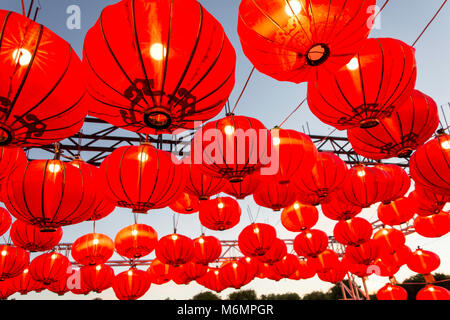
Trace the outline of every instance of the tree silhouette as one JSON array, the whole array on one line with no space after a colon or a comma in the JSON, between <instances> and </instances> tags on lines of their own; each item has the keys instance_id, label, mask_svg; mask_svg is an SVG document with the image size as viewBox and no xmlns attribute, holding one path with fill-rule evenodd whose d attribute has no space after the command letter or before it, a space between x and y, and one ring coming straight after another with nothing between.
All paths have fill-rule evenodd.
<instances>
[{"instance_id":1,"label":"tree silhouette","mask_svg":"<svg viewBox=\"0 0 450 320\"><path fill-rule=\"evenodd\" d=\"M239 290L241 291L236 291L228 295L228 300L258 300L257 294L256 294L255 290Z\"/></svg>"},{"instance_id":2,"label":"tree silhouette","mask_svg":"<svg viewBox=\"0 0 450 320\"><path fill-rule=\"evenodd\" d=\"M207 292L203 292L196 294L198 295L193 296L192 300L221 300L221 298L217 295L209 291L205 291Z\"/></svg>"}]
</instances>

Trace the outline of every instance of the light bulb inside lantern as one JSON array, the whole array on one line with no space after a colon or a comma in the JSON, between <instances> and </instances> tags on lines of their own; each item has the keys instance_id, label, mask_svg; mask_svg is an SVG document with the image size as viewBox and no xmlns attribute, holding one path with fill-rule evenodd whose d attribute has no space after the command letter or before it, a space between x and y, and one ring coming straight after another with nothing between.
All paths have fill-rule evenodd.
<instances>
[{"instance_id":1,"label":"light bulb inside lantern","mask_svg":"<svg viewBox=\"0 0 450 320\"><path fill-rule=\"evenodd\" d=\"M388 232L385 228L382 232L383 235L387 235L388 233Z\"/></svg>"},{"instance_id":2,"label":"light bulb inside lantern","mask_svg":"<svg viewBox=\"0 0 450 320\"><path fill-rule=\"evenodd\" d=\"M422 251L420 250L418 250L417 253L417 255L422 255Z\"/></svg>"},{"instance_id":3,"label":"light bulb inside lantern","mask_svg":"<svg viewBox=\"0 0 450 320\"><path fill-rule=\"evenodd\" d=\"M250 257L246 257L245 259L249 264L251 262L251 258Z\"/></svg>"},{"instance_id":4,"label":"light bulb inside lantern","mask_svg":"<svg viewBox=\"0 0 450 320\"><path fill-rule=\"evenodd\" d=\"M144 162L148 161L149 157L149 155L148 154L144 152L140 152L138 155L138 158L140 162Z\"/></svg>"},{"instance_id":5,"label":"light bulb inside lantern","mask_svg":"<svg viewBox=\"0 0 450 320\"><path fill-rule=\"evenodd\" d=\"M131 231L133 232L131 232L133 236L137 236L138 232L135 228L134 230Z\"/></svg>"},{"instance_id":6,"label":"light bulb inside lantern","mask_svg":"<svg viewBox=\"0 0 450 320\"><path fill-rule=\"evenodd\" d=\"M167 50L166 49L161 43L155 43L151 46L150 51L150 53L151 57L155 60L160 61L166 57Z\"/></svg>"},{"instance_id":7,"label":"light bulb inside lantern","mask_svg":"<svg viewBox=\"0 0 450 320\"><path fill-rule=\"evenodd\" d=\"M233 268L236 269L238 265L236 264L238 263L233 263Z\"/></svg>"},{"instance_id":8,"label":"light bulb inside lantern","mask_svg":"<svg viewBox=\"0 0 450 320\"><path fill-rule=\"evenodd\" d=\"M171 239L174 241L176 241L178 238L179 237L175 234L171 236Z\"/></svg>"},{"instance_id":9,"label":"light bulb inside lantern","mask_svg":"<svg viewBox=\"0 0 450 320\"><path fill-rule=\"evenodd\" d=\"M57 173L61 170L61 166L57 163L50 163L48 166L48 170L53 173Z\"/></svg>"},{"instance_id":10,"label":"light bulb inside lantern","mask_svg":"<svg viewBox=\"0 0 450 320\"><path fill-rule=\"evenodd\" d=\"M224 205L221 201L219 204L218 202L218 207L219 209L223 209L224 207Z\"/></svg>"},{"instance_id":11,"label":"light bulb inside lantern","mask_svg":"<svg viewBox=\"0 0 450 320\"><path fill-rule=\"evenodd\" d=\"M296 201L296 204L295 202L293 206L295 210L297 210L301 207L300 206Z\"/></svg>"},{"instance_id":12,"label":"light bulb inside lantern","mask_svg":"<svg viewBox=\"0 0 450 320\"><path fill-rule=\"evenodd\" d=\"M432 292L434 292L435 289L433 287L429 287L429 291Z\"/></svg>"},{"instance_id":13,"label":"light bulb inside lantern","mask_svg":"<svg viewBox=\"0 0 450 320\"><path fill-rule=\"evenodd\" d=\"M224 129L225 134L227 135L231 135L233 134L235 130L233 126L229 125L227 125Z\"/></svg>"},{"instance_id":14,"label":"light bulb inside lantern","mask_svg":"<svg viewBox=\"0 0 450 320\"><path fill-rule=\"evenodd\" d=\"M286 4L285 9L286 14L290 17L292 17L299 14L300 13L302 8L301 3L297 0L291 0L287 3L289 4Z\"/></svg>"},{"instance_id":15,"label":"light bulb inside lantern","mask_svg":"<svg viewBox=\"0 0 450 320\"><path fill-rule=\"evenodd\" d=\"M21 66L25 66L29 64L31 60L32 56L30 52L28 50L21 48L19 49L15 49L13 53L13 57L14 63L17 63L18 62Z\"/></svg>"},{"instance_id":16,"label":"light bulb inside lantern","mask_svg":"<svg viewBox=\"0 0 450 320\"><path fill-rule=\"evenodd\" d=\"M352 71L354 71L358 69L359 67L359 62L357 58L355 56L354 59L353 57L347 65L347 68Z\"/></svg>"},{"instance_id":17,"label":"light bulb inside lantern","mask_svg":"<svg viewBox=\"0 0 450 320\"><path fill-rule=\"evenodd\" d=\"M450 150L450 140L445 140L447 141L443 141L441 144L441 147L445 150Z\"/></svg>"},{"instance_id":18,"label":"light bulb inside lantern","mask_svg":"<svg viewBox=\"0 0 450 320\"><path fill-rule=\"evenodd\" d=\"M254 231L255 234L258 234L259 232L259 228L255 228Z\"/></svg>"},{"instance_id":19,"label":"light bulb inside lantern","mask_svg":"<svg viewBox=\"0 0 450 320\"><path fill-rule=\"evenodd\" d=\"M51 257L52 260L55 260L57 258L57 254L53 254Z\"/></svg>"},{"instance_id":20,"label":"light bulb inside lantern","mask_svg":"<svg viewBox=\"0 0 450 320\"><path fill-rule=\"evenodd\" d=\"M99 265L97 265L96 268L97 271L100 271L101 270L101 266Z\"/></svg>"},{"instance_id":21,"label":"light bulb inside lantern","mask_svg":"<svg viewBox=\"0 0 450 320\"><path fill-rule=\"evenodd\" d=\"M215 270L214 273L216 275L220 274L219 273L219 271Z\"/></svg>"},{"instance_id":22,"label":"light bulb inside lantern","mask_svg":"<svg viewBox=\"0 0 450 320\"><path fill-rule=\"evenodd\" d=\"M204 239L202 238L200 238L199 241L200 244L203 244L204 243Z\"/></svg>"},{"instance_id":23,"label":"light bulb inside lantern","mask_svg":"<svg viewBox=\"0 0 450 320\"><path fill-rule=\"evenodd\" d=\"M311 233L307 233L306 236L308 239L312 237L312 234Z\"/></svg>"},{"instance_id":24,"label":"light bulb inside lantern","mask_svg":"<svg viewBox=\"0 0 450 320\"><path fill-rule=\"evenodd\" d=\"M4 249L1 253L2 256L6 256L7 255L7 251L5 250Z\"/></svg>"},{"instance_id":25,"label":"light bulb inside lantern","mask_svg":"<svg viewBox=\"0 0 450 320\"><path fill-rule=\"evenodd\" d=\"M363 177L367 174L366 173L364 169L359 169L361 170L358 170L357 174L359 177Z\"/></svg>"},{"instance_id":26,"label":"light bulb inside lantern","mask_svg":"<svg viewBox=\"0 0 450 320\"><path fill-rule=\"evenodd\" d=\"M26 269L22 272L25 274L29 272L29 271L30 270Z\"/></svg>"},{"instance_id":27,"label":"light bulb inside lantern","mask_svg":"<svg viewBox=\"0 0 450 320\"><path fill-rule=\"evenodd\" d=\"M279 145L281 141L279 137L273 137L273 144L274 146L278 146Z\"/></svg>"},{"instance_id":28,"label":"light bulb inside lantern","mask_svg":"<svg viewBox=\"0 0 450 320\"><path fill-rule=\"evenodd\" d=\"M133 275L133 271L131 270L128 271L128 276L132 276Z\"/></svg>"},{"instance_id":29,"label":"light bulb inside lantern","mask_svg":"<svg viewBox=\"0 0 450 320\"><path fill-rule=\"evenodd\" d=\"M93 242L94 245L96 245L100 242L99 241L98 239L94 239Z\"/></svg>"},{"instance_id":30,"label":"light bulb inside lantern","mask_svg":"<svg viewBox=\"0 0 450 320\"><path fill-rule=\"evenodd\" d=\"M392 291L392 287L390 285L387 289L388 291Z\"/></svg>"}]
</instances>

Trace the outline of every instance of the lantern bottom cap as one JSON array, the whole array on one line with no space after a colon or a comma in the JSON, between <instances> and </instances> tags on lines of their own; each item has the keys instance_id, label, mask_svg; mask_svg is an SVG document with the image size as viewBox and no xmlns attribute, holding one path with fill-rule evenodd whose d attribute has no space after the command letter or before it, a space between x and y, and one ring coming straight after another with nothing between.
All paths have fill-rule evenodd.
<instances>
[{"instance_id":1,"label":"lantern bottom cap","mask_svg":"<svg viewBox=\"0 0 450 320\"><path fill-rule=\"evenodd\" d=\"M379 120L377 119L365 119L367 120L362 120L360 123L360 128L363 129L367 129L375 127L379 124Z\"/></svg>"},{"instance_id":2,"label":"lantern bottom cap","mask_svg":"<svg viewBox=\"0 0 450 320\"><path fill-rule=\"evenodd\" d=\"M156 130L163 130L169 128L172 123L172 119L171 115L167 109L160 107L156 108L153 108L149 110L146 111L144 115L144 123L149 127Z\"/></svg>"},{"instance_id":3,"label":"lantern bottom cap","mask_svg":"<svg viewBox=\"0 0 450 320\"><path fill-rule=\"evenodd\" d=\"M0 146L10 145L8 144L10 144L12 140L12 136L11 131L3 127L0 127Z\"/></svg>"},{"instance_id":4,"label":"lantern bottom cap","mask_svg":"<svg viewBox=\"0 0 450 320\"><path fill-rule=\"evenodd\" d=\"M306 52L305 57L307 64L311 66L317 66L321 65L327 61L330 56L330 50L329 46L323 43L316 43Z\"/></svg>"}]
</instances>

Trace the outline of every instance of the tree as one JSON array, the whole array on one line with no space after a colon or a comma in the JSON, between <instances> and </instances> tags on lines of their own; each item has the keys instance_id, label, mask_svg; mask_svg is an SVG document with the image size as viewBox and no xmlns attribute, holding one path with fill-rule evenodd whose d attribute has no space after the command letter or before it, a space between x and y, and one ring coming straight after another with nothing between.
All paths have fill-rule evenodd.
<instances>
[{"instance_id":1,"label":"tree","mask_svg":"<svg viewBox=\"0 0 450 320\"><path fill-rule=\"evenodd\" d=\"M329 294L321 291L314 291L310 293L303 296L303 300L331 300L331 298Z\"/></svg>"},{"instance_id":2,"label":"tree","mask_svg":"<svg viewBox=\"0 0 450 320\"><path fill-rule=\"evenodd\" d=\"M241 291L236 291L228 295L228 300L258 300L256 292L253 290L239 290Z\"/></svg>"},{"instance_id":3,"label":"tree","mask_svg":"<svg viewBox=\"0 0 450 320\"><path fill-rule=\"evenodd\" d=\"M426 286L424 278L422 274L417 274L413 276L406 279L400 284L397 284L402 287L407 291L408 295L408 300L416 300L416 296L418 292ZM450 275L439 273L435 273L437 274L433 274L435 281L439 281L446 280L450 279ZM437 286L440 286L450 290L450 281L445 281L447 282L436 283Z\"/></svg>"},{"instance_id":4,"label":"tree","mask_svg":"<svg viewBox=\"0 0 450 320\"><path fill-rule=\"evenodd\" d=\"M260 299L261 300L301 300L300 296L296 293L287 293L283 294L274 294L262 295Z\"/></svg>"},{"instance_id":5,"label":"tree","mask_svg":"<svg viewBox=\"0 0 450 320\"><path fill-rule=\"evenodd\" d=\"M209 291L205 292L203 292L196 294L198 295L193 296L192 300L221 300L221 298L217 295Z\"/></svg>"}]
</instances>

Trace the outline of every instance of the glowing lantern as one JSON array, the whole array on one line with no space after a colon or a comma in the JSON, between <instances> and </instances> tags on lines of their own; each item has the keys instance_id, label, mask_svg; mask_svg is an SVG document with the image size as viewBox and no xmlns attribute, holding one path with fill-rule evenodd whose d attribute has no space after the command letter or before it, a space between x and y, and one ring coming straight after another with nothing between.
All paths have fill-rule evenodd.
<instances>
[{"instance_id":1,"label":"glowing lantern","mask_svg":"<svg viewBox=\"0 0 450 320\"><path fill-rule=\"evenodd\" d=\"M298 259L298 262L297 269L289 278L289 279L296 280L305 279L309 279L315 276L316 272L312 266L307 262L307 260L302 259Z\"/></svg>"},{"instance_id":2,"label":"glowing lantern","mask_svg":"<svg viewBox=\"0 0 450 320\"><path fill-rule=\"evenodd\" d=\"M434 271L440 266L440 259L438 255L430 251L418 249L412 253L407 261L407 265L409 269L417 273L427 275Z\"/></svg>"},{"instance_id":3,"label":"glowing lantern","mask_svg":"<svg viewBox=\"0 0 450 320\"><path fill-rule=\"evenodd\" d=\"M356 247L352 246L347 246L345 253L345 255L350 263L370 265L373 262L379 257L380 253L380 249L378 243L374 240L370 240Z\"/></svg>"},{"instance_id":4,"label":"glowing lantern","mask_svg":"<svg viewBox=\"0 0 450 320\"><path fill-rule=\"evenodd\" d=\"M22 148L14 147L6 147L0 146L0 185L8 175L17 168L27 163L27 157L25 153Z\"/></svg>"},{"instance_id":5,"label":"glowing lantern","mask_svg":"<svg viewBox=\"0 0 450 320\"><path fill-rule=\"evenodd\" d=\"M115 276L113 283L113 289L116 296L120 300L136 300L143 296L149 289L151 285L150 277L147 272L134 268L130 268L129 270L122 272Z\"/></svg>"},{"instance_id":6,"label":"glowing lantern","mask_svg":"<svg viewBox=\"0 0 450 320\"><path fill-rule=\"evenodd\" d=\"M199 213L199 219L201 224L208 229L221 231L231 229L239 223L241 215L241 209L237 201L230 197L219 197L212 200L208 200L204 201L200 204Z\"/></svg>"},{"instance_id":7,"label":"glowing lantern","mask_svg":"<svg viewBox=\"0 0 450 320\"><path fill-rule=\"evenodd\" d=\"M0 282L6 279L13 278L21 274L28 265L30 256L28 252L20 248L18 248L8 245L0 245Z\"/></svg>"},{"instance_id":8,"label":"glowing lantern","mask_svg":"<svg viewBox=\"0 0 450 320\"><path fill-rule=\"evenodd\" d=\"M393 255L381 255L381 257L377 259L373 262L373 267L371 268L364 265L366 269L371 269L371 271L376 273L378 276L385 277L393 277L399 270L401 266L397 265L396 262L392 256Z\"/></svg>"},{"instance_id":9,"label":"glowing lantern","mask_svg":"<svg viewBox=\"0 0 450 320\"><path fill-rule=\"evenodd\" d=\"M236 260L232 260L225 263L221 266L221 273L220 273L222 280L223 284L227 287L232 287L236 289L240 289L243 286L247 284L248 278L247 274L248 270L246 265Z\"/></svg>"},{"instance_id":10,"label":"glowing lantern","mask_svg":"<svg viewBox=\"0 0 450 320\"><path fill-rule=\"evenodd\" d=\"M316 272L326 272L334 268L340 263L339 258L339 257L335 251L328 249L326 249L315 257L311 256L307 258L307 264L309 268L310 268Z\"/></svg>"},{"instance_id":11,"label":"glowing lantern","mask_svg":"<svg viewBox=\"0 0 450 320\"><path fill-rule=\"evenodd\" d=\"M450 291L443 287L431 285L427 285L427 286L419 291L416 296L416 300L450 300Z\"/></svg>"},{"instance_id":12,"label":"glowing lantern","mask_svg":"<svg viewBox=\"0 0 450 320\"><path fill-rule=\"evenodd\" d=\"M208 200L212 196L217 194L221 192L225 185L226 180L221 178L216 177L206 174L202 169L202 164L193 164L191 159L188 158L187 160L182 162L187 162L190 164L186 164L187 170L187 180L186 184L185 191L192 195L196 196L200 200Z\"/></svg>"},{"instance_id":13,"label":"glowing lantern","mask_svg":"<svg viewBox=\"0 0 450 320\"><path fill-rule=\"evenodd\" d=\"M262 256L267 253L272 245L276 238L276 232L275 228L270 225L261 223L253 223L243 229L239 235L238 240L238 245L241 252L245 255L251 257L255 257Z\"/></svg>"},{"instance_id":14,"label":"glowing lantern","mask_svg":"<svg viewBox=\"0 0 450 320\"><path fill-rule=\"evenodd\" d=\"M353 218L348 220L341 220L335 225L333 233L336 240L341 244L353 246L357 246L368 241L372 235L373 231L372 224L366 220L358 217Z\"/></svg>"},{"instance_id":15,"label":"glowing lantern","mask_svg":"<svg viewBox=\"0 0 450 320\"><path fill-rule=\"evenodd\" d=\"M258 173L253 174L245 176L242 181L233 183L227 181L223 189L223 192L236 198L241 200L254 193L258 189L260 182Z\"/></svg>"},{"instance_id":16,"label":"glowing lantern","mask_svg":"<svg viewBox=\"0 0 450 320\"><path fill-rule=\"evenodd\" d=\"M171 280L171 275L174 268L170 265L163 263L159 260L154 258L146 272L150 275L150 279L152 283L159 285L166 283Z\"/></svg>"},{"instance_id":17,"label":"glowing lantern","mask_svg":"<svg viewBox=\"0 0 450 320\"><path fill-rule=\"evenodd\" d=\"M202 235L194 240L194 255L193 262L198 264L207 265L212 262L213 262L219 258L222 252L222 246L220 242L216 237L212 236L208 236Z\"/></svg>"},{"instance_id":18,"label":"glowing lantern","mask_svg":"<svg viewBox=\"0 0 450 320\"><path fill-rule=\"evenodd\" d=\"M221 275L222 269L220 268L208 268L208 269L207 273L203 276L197 279L196 280L197 283L213 291L220 292L226 288L226 286L223 282L222 276Z\"/></svg>"},{"instance_id":19,"label":"glowing lantern","mask_svg":"<svg viewBox=\"0 0 450 320\"><path fill-rule=\"evenodd\" d=\"M287 247L284 241L280 239L276 238L272 244L270 248L264 255L260 256L257 257L257 259L264 263L266 263L270 265L272 265L282 260L287 254Z\"/></svg>"},{"instance_id":20,"label":"glowing lantern","mask_svg":"<svg viewBox=\"0 0 450 320\"><path fill-rule=\"evenodd\" d=\"M39 292L43 290L44 289L44 285L43 284L36 281L32 278L29 272L28 268L25 268L21 274L11 279L10 282L11 285L15 291L21 293L19 294L25 295L33 291Z\"/></svg>"},{"instance_id":21,"label":"glowing lantern","mask_svg":"<svg viewBox=\"0 0 450 320\"><path fill-rule=\"evenodd\" d=\"M257 258L247 257L243 257L238 260L241 264L245 265L247 269L246 272L247 280L246 278L245 283L249 283L257 276L261 263Z\"/></svg>"},{"instance_id":22,"label":"glowing lantern","mask_svg":"<svg viewBox=\"0 0 450 320\"><path fill-rule=\"evenodd\" d=\"M94 292L99 293L112 287L112 284L115 276L113 268L107 265L103 264L99 264L94 266L84 266L80 269L81 277L86 285L90 290Z\"/></svg>"},{"instance_id":23,"label":"glowing lantern","mask_svg":"<svg viewBox=\"0 0 450 320\"><path fill-rule=\"evenodd\" d=\"M378 217L382 223L388 225L393 226L402 224L412 219L415 213L415 209L414 202L409 198L400 198L388 204L380 204L377 210Z\"/></svg>"},{"instance_id":24,"label":"glowing lantern","mask_svg":"<svg viewBox=\"0 0 450 320\"><path fill-rule=\"evenodd\" d=\"M300 202L296 201L295 203L288 207L284 209L281 214L281 222L284 227L289 231L294 232L300 232L313 227L317 223L319 214L317 208L313 206L301 204Z\"/></svg>"},{"instance_id":25,"label":"glowing lantern","mask_svg":"<svg viewBox=\"0 0 450 320\"><path fill-rule=\"evenodd\" d=\"M7 210L3 208L0 208L0 236L7 232L11 225L12 220L11 216Z\"/></svg>"},{"instance_id":26,"label":"glowing lantern","mask_svg":"<svg viewBox=\"0 0 450 320\"><path fill-rule=\"evenodd\" d=\"M327 249L328 243L328 237L325 232L315 229L310 229L312 230L307 230L300 233L294 240L293 246L295 251L299 256L308 257L317 257L321 253Z\"/></svg>"},{"instance_id":27,"label":"glowing lantern","mask_svg":"<svg viewBox=\"0 0 450 320\"><path fill-rule=\"evenodd\" d=\"M410 257L412 253L411 249L407 246L406 245L398 248L393 252L388 252L384 251L381 252L380 257L381 259L390 261L390 264L393 265L400 267L406 264Z\"/></svg>"},{"instance_id":28,"label":"glowing lantern","mask_svg":"<svg viewBox=\"0 0 450 320\"><path fill-rule=\"evenodd\" d=\"M71 265L67 257L59 253L55 252L48 252L40 255L34 258L31 262L29 266L29 271L32 278L36 281L41 282L45 285L49 285L54 282L66 278L70 271Z\"/></svg>"},{"instance_id":29,"label":"glowing lantern","mask_svg":"<svg viewBox=\"0 0 450 320\"><path fill-rule=\"evenodd\" d=\"M426 216L430 215L434 213L439 213L444 207L447 202L450 202L450 195L440 194L430 189L423 187L418 184L415 185L415 190L409 194L408 198L410 198L415 204L414 208L417 214L422 216Z\"/></svg>"},{"instance_id":30,"label":"glowing lantern","mask_svg":"<svg viewBox=\"0 0 450 320\"><path fill-rule=\"evenodd\" d=\"M373 235L373 239L380 249L380 252L394 253L397 249L403 247L406 241L405 235L399 230L391 228L381 228Z\"/></svg>"},{"instance_id":31,"label":"glowing lantern","mask_svg":"<svg viewBox=\"0 0 450 320\"><path fill-rule=\"evenodd\" d=\"M381 201L386 204L390 203L393 201L402 197L409 191L411 183L411 179L404 169L399 166L390 164L376 164L375 168L383 170L389 177L389 182L387 186L388 188L385 196Z\"/></svg>"},{"instance_id":32,"label":"glowing lantern","mask_svg":"<svg viewBox=\"0 0 450 320\"><path fill-rule=\"evenodd\" d=\"M176 267L189 262L193 259L194 255L194 244L193 240L185 236L178 234L174 233L169 235L162 237L159 241L155 252L158 259L163 263L171 265Z\"/></svg>"},{"instance_id":33,"label":"glowing lantern","mask_svg":"<svg viewBox=\"0 0 450 320\"><path fill-rule=\"evenodd\" d=\"M321 204L321 208L324 215L328 218L332 220L346 220L350 219L358 214L362 211L362 207L354 205L350 202L346 201L342 193L335 191L327 199L329 200L325 203Z\"/></svg>"},{"instance_id":34,"label":"glowing lantern","mask_svg":"<svg viewBox=\"0 0 450 320\"><path fill-rule=\"evenodd\" d=\"M83 265L87 265L92 266L105 263L111 258L114 253L114 244L112 240L107 236L103 234L97 233L91 233L83 236L77 239L72 245L71 254L75 261Z\"/></svg>"},{"instance_id":35,"label":"glowing lantern","mask_svg":"<svg viewBox=\"0 0 450 320\"><path fill-rule=\"evenodd\" d=\"M183 284L188 284L193 281L205 275L207 272L208 267L204 265L197 264L192 262L187 262L189 263L184 264L179 267L174 269L172 273L172 280L178 284L182 283Z\"/></svg>"},{"instance_id":36,"label":"glowing lantern","mask_svg":"<svg viewBox=\"0 0 450 320\"><path fill-rule=\"evenodd\" d=\"M47 233L45 232L41 232L38 227L32 226L34 225L29 225L17 219L12 225L10 232L11 239L16 246L28 251L32 252L45 251L49 250L56 246L60 241L62 237L63 233L61 226L54 232Z\"/></svg>"},{"instance_id":37,"label":"glowing lantern","mask_svg":"<svg viewBox=\"0 0 450 320\"><path fill-rule=\"evenodd\" d=\"M185 192L183 192L180 196L179 198L169 205L169 208L178 213L183 214L191 214L197 212L198 212L200 204L198 197Z\"/></svg>"},{"instance_id":38,"label":"glowing lantern","mask_svg":"<svg viewBox=\"0 0 450 320\"><path fill-rule=\"evenodd\" d=\"M297 270L299 270L300 265L299 260L297 256L292 254L287 254L279 261L274 264L273 265L273 270L277 273L284 278L288 278L292 276Z\"/></svg>"},{"instance_id":39,"label":"glowing lantern","mask_svg":"<svg viewBox=\"0 0 450 320\"><path fill-rule=\"evenodd\" d=\"M6 300L12 295L16 292L14 288L11 283L12 280L10 279L6 279L8 280L0 281L0 300Z\"/></svg>"},{"instance_id":40,"label":"glowing lantern","mask_svg":"<svg viewBox=\"0 0 450 320\"><path fill-rule=\"evenodd\" d=\"M450 213L441 211L443 212L424 217L420 216L416 217L414 221L414 228L417 233L423 237L434 238L442 237L443 236L450 232Z\"/></svg>"},{"instance_id":41,"label":"glowing lantern","mask_svg":"<svg viewBox=\"0 0 450 320\"><path fill-rule=\"evenodd\" d=\"M66 274L64 278L58 280L48 285L46 285L46 288L50 291L57 294L58 296L62 296L71 291L71 290L68 285L68 279L70 276L70 274Z\"/></svg>"},{"instance_id":42,"label":"glowing lantern","mask_svg":"<svg viewBox=\"0 0 450 320\"><path fill-rule=\"evenodd\" d=\"M253 195L254 200L257 205L264 207L269 208L275 211L280 211L280 210L293 204L297 198L297 190L293 188L292 184L283 184L277 183L276 176L262 176L260 179L260 185L257 191Z\"/></svg>"},{"instance_id":43,"label":"glowing lantern","mask_svg":"<svg viewBox=\"0 0 450 320\"><path fill-rule=\"evenodd\" d=\"M386 285L379 289L376 294L377 300L407 300L408 295L406 290L403 288L399 286L390 284L386 284Z\"/></svg>"},{"instance_id":44,"label":"glowing lantern","mask_svg":"<svg viewBox=\"0 0 450 320\"><path fill-rule=\"evenodd\" d=\"M338 264L333 268L325 272L320 272L317 274L320 280L327 282L329 282L335 284L343 280L347 274L348 270L346 265L342 262Z\"/></svg>"},{"instance_id":45,"label":"glowing lantern","mask_svg":"<svg viewBox=\"0 0 450 320\"><path fill-rule=\"evenodd\" d=\"M135 224L124 228L118 232L115 238L114 243L116 251L121 255L130 259L134 259L143 257L151 253L156 247L158 242L157 235L156 231L150 226L143 224Z\"/></svg>"}]
</instances>

